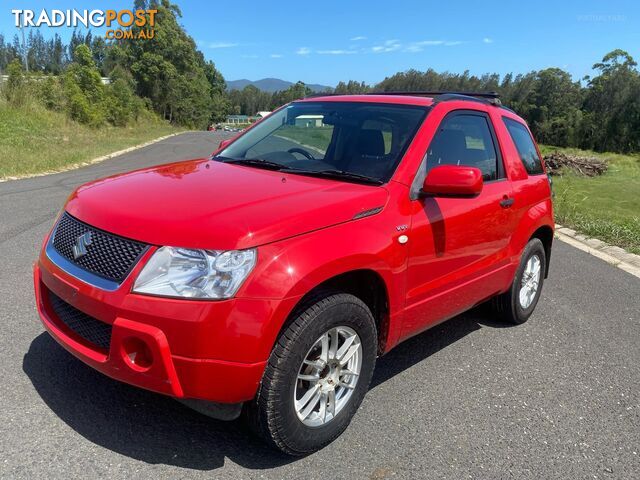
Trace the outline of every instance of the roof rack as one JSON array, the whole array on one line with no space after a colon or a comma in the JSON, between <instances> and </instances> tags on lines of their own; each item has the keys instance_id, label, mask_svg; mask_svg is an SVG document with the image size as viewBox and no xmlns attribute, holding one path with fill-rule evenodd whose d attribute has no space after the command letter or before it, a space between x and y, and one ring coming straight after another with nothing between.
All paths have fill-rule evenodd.
<instances>
[{"instance_id":1,"label":"roof rack","mask_svg":"<svg viewBox=\"0 0 640 480\"><path fill-rule=\"evenodd\" d=\"M433 97L436 103L444 101L459 100L467 100L478 101L498 106L501 106L498 93L494 91L490 92L449 91L386 91L384 92L371 92L366 94L371 95L392 95L415 96L422 96Z\"/></svg>"},{"instance_id":2,"label":"roof rack","mask_svg":"<svg viewBox=\"0 0 640 480\"><path fill-rule=\"evenodd\" d=\"M499 93L494 91L488 92L454 91L383 91L381 92L370 92L364 93L364 95L415 96L432 97L435 103L458 100L474 101L479 103L488 104L504 108L511 111L512 110L502 105ZM341 96L346 94L339 94L326 92L324 93L314 93L306 96L305 98L311 98L323 96Z\"/></svg>"},{"instance_id":3,"label":"roof rack","mask_svg":"<svg viewBox=\"0 0 640 480\"><path fill-rule=\"evenodd\" d=\"M500 95L496 91L488 92L454 91L383 91L381 92L368 92L367 95L394 95L417 96L427 96L432 97L441 95L450 94L486 98L498 98Z\"/></svg>"}]
</instances>

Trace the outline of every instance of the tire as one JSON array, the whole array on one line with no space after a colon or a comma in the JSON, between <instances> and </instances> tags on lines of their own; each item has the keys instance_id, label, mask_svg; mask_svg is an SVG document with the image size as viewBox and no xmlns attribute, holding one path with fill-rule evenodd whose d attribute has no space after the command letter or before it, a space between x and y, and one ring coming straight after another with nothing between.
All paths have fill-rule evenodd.
<instances>
[{"instance_id":1,"label":"tire","mask_svg":"<svg viewBox=\"0 0 640 480\"><path fill-rule=\"evenodd\" d=\"M289 455L300 456L315 452L335 440L347 427L362 401L368 389L375 365L377 350L377 333L374 319L368 307L358 298L350 294L326 292L316 297L300 309L290 324L281 334L271 354L257 396L247 407L245 412L250 428L272 446ZM300 407L305 398L303 394L313 390L307 408L319 394L319 399L308 416L302 419L306 409ZM345 367L340 367L337 356L331 357L332 348L344 358L350 357ZM314 378L313 381L300 380L300 376ZM359 370L359 375L355 376L348 369ZM324 389L334 389L331 404L331 392ZM327 344L321 341L326 336ZM345 388L347 383L354 388ZM311 424L323 421L327 423Z\"/></svg>"},{"instance_id":2,"label":"tire","mask_svg":"<svg viewBox=\"0 0 640 480\"><path fill-rule=\"evenodd\" d=\"M493 309L504 321L515 324L521 324L527 321L533 312L539 300L544 281L547 260L545 250L541 241L537 238L533 238L528 242L523 251L518 269L517 270L512 285L508 291L494 298L492 304ZM540 260L537 265L538 279L537 285L533 294L525 295L521 299L521 293L524 288L523 279L531 262L535 263L534 258ZM525 283L530 284L525 279Z\"/></svg>"}]
</instances>

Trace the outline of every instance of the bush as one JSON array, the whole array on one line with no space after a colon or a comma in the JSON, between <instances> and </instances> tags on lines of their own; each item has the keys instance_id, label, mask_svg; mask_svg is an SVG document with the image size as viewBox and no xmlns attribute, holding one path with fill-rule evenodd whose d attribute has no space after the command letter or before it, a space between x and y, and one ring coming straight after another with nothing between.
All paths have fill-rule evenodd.
<instances>
[{"instance_id":1,"label":"bush","mask_svg":"<svg viewBox=\"0 0 640 480\"><path fill-rule=\"evenodd\" d=\"M22 65L18 59L14 59L9 65L7 69L8 75L8 79L4 87L3 92L7 101L16 106L23 105L26 101L27 95L24 74L22 69Z\"/></svg>"},{"instance_id":2,"label":"bush","mask_svg":"<svg viewBox=\"0 0 640 480\"><path fill-rule=\"evenodd\" d=\"M65 104L64 93L61 85L59 79L49 76L38 84L38 97L41 103L49 110L60 111L64 110Z\"/></svg>"},{"instance_id":3,"label":"bush","mask_svg":"<svg viewBox=\"0 0 640 480\"><path fill-rule=\"evenodd\" d=\"M80 92L75 92L69 96L68 100L67 109L70 118L82 124L89 124L92 120L92 115L88 101Z\"/></svg>"},{"instance_id":4,"label":"bush","mask_svg":"<svg viewBox=\"0 0 640 480\"><path fill-rule=\"evenodd\" d=\"M134 96L132 91L126 81L120 78L113 82L109 86L106 91L104 107L106 112L106 117L107 121L115 126L125 126L129 123L133 116L133 103Z\"/></svg>"},{"instance_id":5,"label":"bush","mask_svg":"<svg viewBox=\"0 0 640 480\"><path fill-rule=\"evenodd\" d=\"M87 46L83 44L76 48L74 56L75 61L68 67L62 76L45 76L41 74L24 74L20 60L14 60L7 68L9 78L1 87L0 93L11 105L25 109L39 109L43 107L49 110L63 112L71 119L78 123L96 128L108 123L116 127L125 127L135 122L156 123L158 119L153 112L153 105L149 99L138 97L135 92L136 84L130 72L117 65L111 72L111 84L103 84L98 70Z\"/></svg>"},{"instance_id":6,"label":"bush","mask_svg":"<svg viewBox=\"0 0 640 480\"><path fill-rule=\"evenodd\" d=\"M91 104L75 80L73 76L65 76L64 83L64 89L66 100L66 111L70 118L80 123L96 127L100 126L104 121L104 113L101 108L101 104Z\"/></svg>"}]
</instances>

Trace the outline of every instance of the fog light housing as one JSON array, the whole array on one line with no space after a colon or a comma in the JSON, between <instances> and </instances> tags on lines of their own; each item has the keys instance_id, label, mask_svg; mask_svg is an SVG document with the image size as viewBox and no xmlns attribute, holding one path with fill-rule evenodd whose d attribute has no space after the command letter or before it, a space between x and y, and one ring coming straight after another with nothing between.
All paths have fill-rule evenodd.
<instances>
[{"instance_id":1,"label":"fog light housing","mask_svg":"<svg viewBox=\"0 0 640 480\"><path fill-rule=\"evenodd\" d=\"M147 371L151 366L153 362L153 355L151 350L145 342L135 337L127 337L122 343L122 357L127 365L134 370L141 372Z\"/></svg>"}]
</instances>

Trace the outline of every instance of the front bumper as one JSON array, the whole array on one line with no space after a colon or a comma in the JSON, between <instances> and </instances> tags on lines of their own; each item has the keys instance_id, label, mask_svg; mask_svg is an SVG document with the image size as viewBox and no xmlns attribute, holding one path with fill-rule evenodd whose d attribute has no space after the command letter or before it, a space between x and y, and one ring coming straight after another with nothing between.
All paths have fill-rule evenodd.
<instances>
[{"instance_id":1,"label":"front bumper","mask_svg":"<svg viewBox=\"0 0 640 480\"><path fill-rule=\"evenodd\" d=\"M117 291L106 291L82 282L55 265L43 251L34 268L34 283L38 313L47 331L66 349L86 364L115 379L143 388L182 399L190 398L222 403L239 403L252 399L255 395L265 367L271 345L266 345L261 335L267 334L276 311L276 303L269 300L238 299L218 302L203 302L136 295L130 292L132 279L145 262L145 257ZM92 318L111 325L111 338L108 349L102 349L80 336L57 316L50 299L50 292L63 301ZM144 362L135 359L145 358Z\"/></svg>"}]
</instances>

